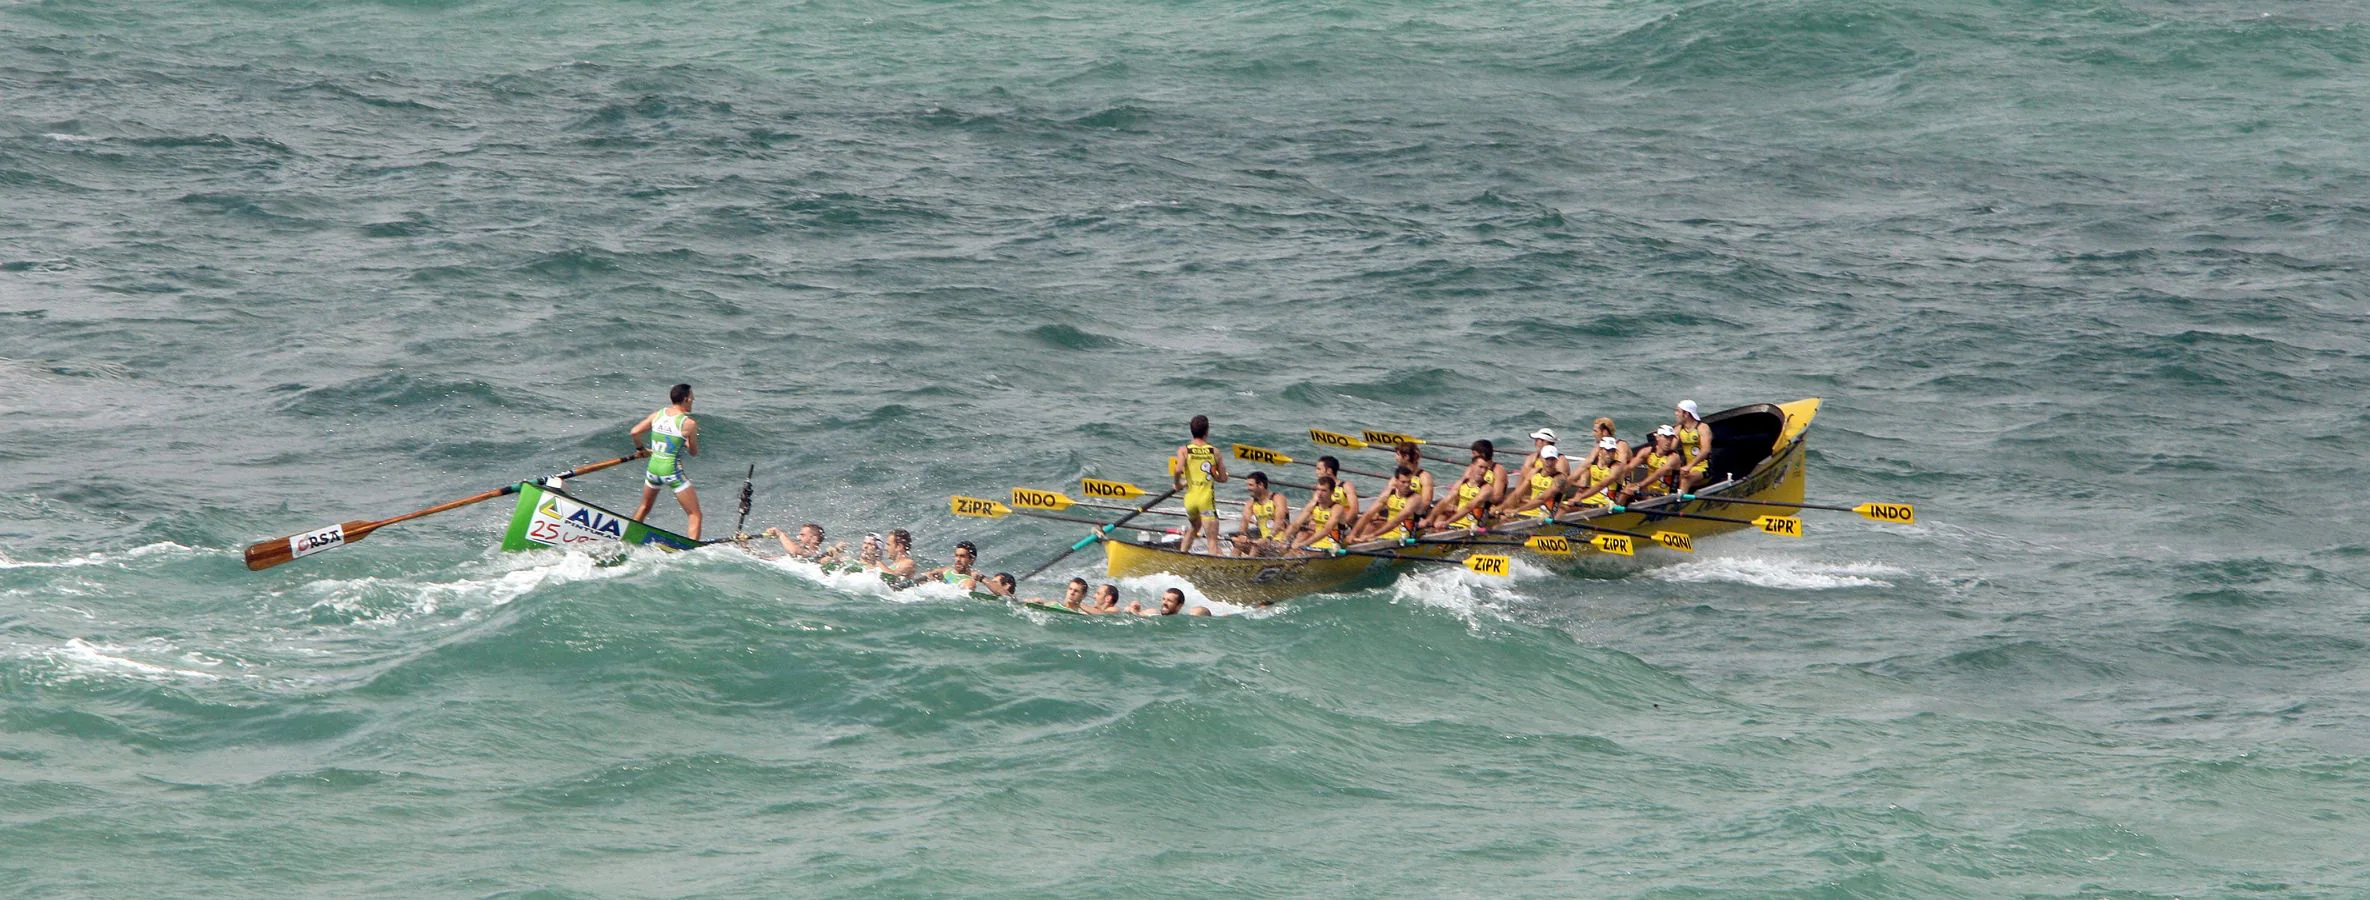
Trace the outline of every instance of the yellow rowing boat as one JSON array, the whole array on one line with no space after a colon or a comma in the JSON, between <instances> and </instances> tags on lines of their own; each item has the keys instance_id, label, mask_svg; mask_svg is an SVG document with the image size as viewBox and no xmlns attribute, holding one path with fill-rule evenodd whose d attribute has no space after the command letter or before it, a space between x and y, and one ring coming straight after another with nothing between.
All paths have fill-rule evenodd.
<instances>
[{"instance_id":1,"label":"yellow rowing boat","mask_svg":"<svg viewBox=\"0 0 2370 900\"><path fill-rule=\"evenodd\" d=\"M1764 514L1791 515L1805 497L1805 432L1821 404L1816 397L1785 403L1742 406L1704 416L1715 435L1708 482L1688 500L1671 496L1638 502L1617 513L1605 512L1566 518L1567 524L1517 522L1491 529L1492 534L1569 536L1578 547L1597 530L1669 532L1700 538L1755 527L1751 524L1670 517L1669 512L1749 520ZM1360 545L1359 550L1388 553L1393 556L1241 557L1189 552L1173 547L1108 539L1103 542L1110 577L1174 576L1189 582L1211 599L1238 604L1263 604L1306 594L1337 591L1385 581L1420 558L1454 559L1474 550L1470 544ZM1462 530L1426 536L1426 541L1488 536ZM1637 548L1650 552L1672 552L1642 540Z\"/></svg>"}]
</instances>

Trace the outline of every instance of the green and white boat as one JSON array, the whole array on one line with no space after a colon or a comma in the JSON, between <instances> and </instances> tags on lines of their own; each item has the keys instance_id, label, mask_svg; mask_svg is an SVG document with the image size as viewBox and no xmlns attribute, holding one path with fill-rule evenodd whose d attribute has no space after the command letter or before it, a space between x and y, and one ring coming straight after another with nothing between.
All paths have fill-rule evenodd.
<instances>
[{"instance_id":1,"label":"green and white boat","mask_svg":"<svg viewBox=\"0 0 2370 900\"><path fill-rule=\"evenodd\" d=\"M511 552L559 548L592 550L603 544L621 544L629 546L654 546L664 550L687 550L702 546L703 542L642 523L554 488L533 482L520 482L516 488L518 498L500 549Z\"/></svg>"}]
</instances>

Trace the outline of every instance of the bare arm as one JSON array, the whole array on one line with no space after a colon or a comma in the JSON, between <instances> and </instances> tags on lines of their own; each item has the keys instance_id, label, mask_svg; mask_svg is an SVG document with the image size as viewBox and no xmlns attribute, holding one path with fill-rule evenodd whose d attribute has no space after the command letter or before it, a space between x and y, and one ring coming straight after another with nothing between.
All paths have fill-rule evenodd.
<instances>
[{"instance_id":1,"label":"bare arm","mask_svg":"<svg viewBox=\"0 0 2370 900\"><path fill-rule=\"evenodd\" d=\"M695 419L685 418L685 434L688 456L699 456L698 423Z\"/></svg>"}]
</instances>

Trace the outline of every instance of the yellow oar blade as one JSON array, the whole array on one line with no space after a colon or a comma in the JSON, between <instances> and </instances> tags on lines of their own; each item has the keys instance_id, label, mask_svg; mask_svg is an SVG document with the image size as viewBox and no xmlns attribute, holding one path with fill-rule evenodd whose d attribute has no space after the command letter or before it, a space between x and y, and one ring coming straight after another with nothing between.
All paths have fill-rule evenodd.
<instances>
[{"instance_id":1,"label":"yellow oar blade","mask_svg":"<svg viewBox=\"0 0 2370 900\"><path fill-rule=\"evenodd\" d=\"M1010 491L1011 506L1018 508L1059 511L1067 508L1077 502L1058 492L1016 487Z\"/></svg>"},{"instance_id":2,"label":"yellow oar blade","mask_svg":"<svg viewBox=\"0 0 2370 900\"><path fill-rule=\"evenodd\" d=\"M1681 552L1690 553L1694 552L1691 536L1683 533L1667 531L1660 531L1652 533L1652 539L1657 543L1667 548Z\"/></svg>"},{"instance_id":3,"label":"yellow oar blade","mask_svg":"<svg viewBox=\"0 0 2370 900\"><path fill-rule=\"evenodd\" d=\"M1868 502L1853 507L1852 511L1866 518L1877 521L1901 524L1915 524L1916 517L1914 506L1909 504Z\"/></svg>"},{"instance_id":4,"label":"yellow oar blade","mask_svg":"<svg viewBox=\"0 0 2370 900\"><path fill-rule=\"evenodd\" d=\"M1090 478L1083 478L1080 483L1082 492L1090 498L1126 500L1144 496L1145 492L1140 488L1130 483L1106 481Z\"/></svg>"},{"instance_id":5,"label":"yellow oar blade","mask_svg":"<svg viewBox=\"0 0 2370 900\"><path fill-rule=\"evenodd\" d=\"M1471 555L1463 560L1464 568L1477 573L1501 577L1511 577L1511 558L1501 555Z\"/></svg>"},{"instance_id":6,"label":"yellow oar blade","mask_svg":"<svg viewBox=\"0 0 2370 900\"><path fill-rule=\"evenodd\" d=\"M1803 536L1803 523L1799 518L1773 515L1764 515L1754 519L1753 523L1764 533L1773 535L1797 538Z\"/></svg>"},{"instance_id":7,"label":"yellow oar blade","mask_svg":"<svg viewBox=\"0 0 2370 900\"><path fill-rule=\"evenodd\" d=\"M1400 433L1370 429L1362 429L1361 439L1369 444L1376 444L1394 447L1400 444L1413 444L1420 445L1428 443L1422 439Z\"/></svg>"},{"instance_id":8,"label":"yellow oar blade","mask_svg":"<svg viewBox=\"0 0 2370 900\"><path fill-rule=\"evenodd\" d=\"M1231 445L1232 453L1236 458L1253 462L1272 465L1287 465L1294 462L1293 458L1270 449L1237 443Z\"/></svg>"},{"instance_id":9,"label":"yellow oar blade","mask_svg":"<svg viewBox=\"0 0 2370 900\"><path fill-rule=\"evenodd\" d=\"M963 496L952 496L950 500L950 510L956 516L980 518L1000 518L1010 514L1012 510L1003 504L989 499Z\"/></svg>"},{"instance_id":10,"label":"yellow oar blade","mask_svg":"<svg viewBox=\"0 0 2370 900\"><path fill-rule=\"evenodd\" d=\"M1350 449L1363 449L1369 445L1366 441L1350 435L1311 428L1309 434L1311 441L1316 444Z\"/></svg>"},{"instance_id":11,"label":"yellow oar blade","mask_svg":"<svg viewBox=\"0 0 2370 900\"><path fill-rule=\"evenodd\" d=\"M1623 556L1634 556L1634 542L1630 537L1623 535L1601 534L1594 537L1589 541L1590 545L1603 552Z\"/></svg>"},{"instance_id":12,"label":"yellow oar blade","mask_svg":"<svg viewBox=\"0 0 2370 900\"><path fill-rule=\"evenodd\" d=\"M1570 542L1565 536L1541 535L1526 540L1523 545L1525 548L1555 556L1569 556L1574 552Z\"/></svg>"}]
</instances>

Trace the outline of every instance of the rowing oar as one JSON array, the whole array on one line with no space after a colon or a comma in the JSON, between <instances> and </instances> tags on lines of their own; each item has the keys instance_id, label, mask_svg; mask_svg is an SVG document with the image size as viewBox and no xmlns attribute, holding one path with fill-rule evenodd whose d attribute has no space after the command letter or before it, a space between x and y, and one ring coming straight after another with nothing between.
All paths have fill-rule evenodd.
<instances>
[{"instance_id":1,"label":"rowing oar","mask_svg":"<svg viewBox=\"0 0 2370 900\"><path fill-rule=\"evenodd\" d=\"M1415 546L1420 545L1486 547L1498 546L1522 548L1553 556L1569 556L1574 554L1573 543L1569 538L1553 535L1540 535L1521 540L1501 540L1481 538L1431 539L1414 538L1401 540L1401 546ZM1599 545L1599 549L1623 555L1632 554L1609 546Z\"/></svg>"},{"instance_id":2,"label":"rowing oar","mask_svg":"<svg viewBox=\"0 0 2370 900\"><path fill-rule=\"evenodd\" d=\"M1318 551L1334 557L1345 556L1362 556L1409 562L1424 562L1457 565L1477 573L1502 577L1511 577L1511 558L1503 555L1479 554L1469 555L1461 559L1409 556L1396 553L1352 550L1337 548L1332 550Z\"/></svg>"},{"instance_id":3,"label":"rowing oar","mask_svg":"<svg viewBox=\"0 0 2370 900\"><path fill-rule=\"evenodd\" d=\"M1680 532L1660 531L1645 533L1609 528L1580 521L1560 519L1544 521L1525 519L1512 524L1531 523L1542 527L1550 524L1584 529L1605 535L1634 540L1646 540L1686 554L1694 552L1691 536ZM1618 548L1624 542L1610 541L1602 543L1592 538L1588 544L1602 550L1620 555L1633 555ZM1451 538L1437 540L1417 539L1422 542L1439 543L1454 543L1462 539ZM1513 532L1493 532L1487 528L1481 528L1476 533L1501 533L1510 534Z\"/></svg>"},{"instance_id":4,"label":"rowing oar","mask_svg":"<svg viewBox=\"0 0 2370 900\"><path fill-rule=\"evenodd\" d=\"M1148 495L1143 489L1130 483L1087 478L1081 478L1081 492L1092 498L1116 500L1132 500ZM1217 504L1242 505L1245 501L1235 500L1216 500ZM1115 506L1114 509L1134 509L1134 506ZM1035 504L1020 503L1016 501L1016 505L1030 506ZM1051 506L1042 508L1058 509L1063 507ZM1016 495L1023 489L1015 488ZM1056 496L1061 496L1052 492L1044 492Z\"/></svg>"},{"instance_id":5,"label":"rowing oar","mask_svg":"<svg viewBox=\"0 0 2370 900\"><path fill-rule=\"evenodd\" d=\"M1267 448L1241 444L1231 444L1232 451L1236 458L1265 464L1280 465L1305 465L1313 468L1316 464L1312 461L1296 459L1290 456ZM1389 479L1390 475L1343 467L1340 471L1372 478ZM1313 486L1293 484L1271 479L1271 483L1303 490L1314 490Z\"/></svg>"},{"instance_id":6,"label":"rowing oar","mask_svg":"<svg viewBox=\"0 0 2370 900\"><path fill-rule=\"evenodd\" d=\"M1016 486L1010 493L1011 505L1017 509L1030 510L1063 511L1073 506L1095 509L1122 511L1136 508L1125 505L1097 503L1072 499L1058 492ZM1188 513L1182 510L1150 509L1147 514L1159 516L1188 517Z\"/></svg>"},{"instance_id":7,"label":"rowing oar","mask_svg":"<svg viewBox=\"0 0 2370 900\"><path fill-rule=\"evenodd\" d=\"M1002 518L1008 516L1018 516L1099 526L1109 524L1100 520L1052 514L1030 509L1015 509L989 499L964 496L950 497L950 509L955 515L974 518ZM1145 529L1170 534L1182 533L1175 529Z\"/></svg>"},{"instance_id":8,"label":"rowing oar","mask_svg":"<svg viewBox=\"0 0 2370 900\"><path fill-rule=\"evenodd\" d=\"M1116 529L1181 491L1183 487L1172 487L1115 521L1105 524L1048 561L1025 574L1018 581L1025 581L1044 571L1077 551L1094 544Z\"/></svg>"},{"instance_id":9,"label":"rowing oar","mask_svg":"<svg viewBox=\"0 0 2370 900\"><path fill-rule=\"evenodd\" d=\"M1462 460L1435 454L1424 453L1423 448L1429 443L1423 439L1400 433L1370 429L1361 429L1361 435L1355 437L1340 433L1311 428L1309 432L1313 443L1350 449L1375 449L1396 452L1398 444L1409 443L1417 445L1419 454L1425 459L1459 465L1470 463L1469 459Z\"/></svg>"},{"instance_id":10,"label":"rowing oar","mask_svg":"<svg viewBox=\"0 0 2370 900\"><path fill-rule=\"evenodd\" d=\"M364 538L380 528L478 503L518 492L518 483L514 482L500 488L393 517L374 521L356 520L254 544L245 549L246 568L257 571L283 564L304 556L333 549ZM648 450L639 450L631 455L579 467L547 477L543 481L568 479L625 463L647 455Z\"/></svg>"},{"instance_id":11,"label":"rowing oar","mask_svg":"<svg viewBox=\"0 0 2370 900\"><path fill-rule=\"evenodd\" d=\"M1704 497L1692 494L1680 494L1682 500L1726 503L1738 505L1754 505L1852 512L1874 521L1902 524L1915 524L1915 508L1912 504L1869 502L1853 506L1791 502Z\"/></svg>"},{"instance_id":12,"label":"rowing oar","mask_svg":"<svg viewBox=\"0 0 2370 900\"><path fill-rule=\"evenodd\" d=\"M1663 517L1702 520L1753 526L1765 533L1780 536L1800 538L1804 532L1802 522L1799 518L1773 515L1762 515L1751 520L1691 513L1668 512L1657 510L1637 509L1621 505L1613 505L1604 508L1614 513L1628 512L1650 517ZM1754 501L1729 501L1747 503Z\"/></svg>"}]
</instances>

